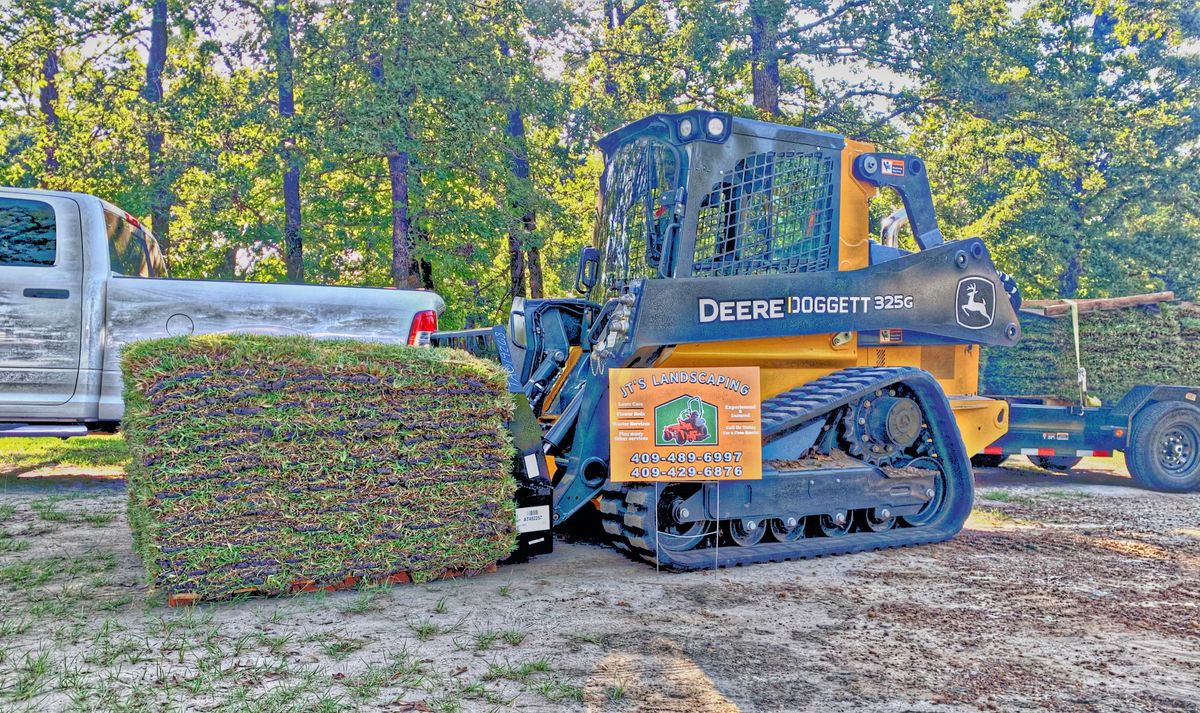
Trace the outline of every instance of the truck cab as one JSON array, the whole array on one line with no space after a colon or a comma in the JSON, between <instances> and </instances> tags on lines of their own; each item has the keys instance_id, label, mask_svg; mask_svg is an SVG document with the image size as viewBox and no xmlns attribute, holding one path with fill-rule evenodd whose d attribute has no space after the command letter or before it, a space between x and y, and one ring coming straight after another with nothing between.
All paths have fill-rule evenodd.
<instances>
[{"instance_id":1,"label":"truck cab","mask_svg":"<svg viewBox=\"0 0 1200 713\"><path fill-rule=\"evenodd\" d=\"M403 343L427 342L445 302L429 291L172 279L154 236L132 215L93 195L0 187L0 424L0 435L79 435L87 429L113 427L124 413L119 358L121 345L141 339L238 331Z\"/></svg>"}]
</instances>

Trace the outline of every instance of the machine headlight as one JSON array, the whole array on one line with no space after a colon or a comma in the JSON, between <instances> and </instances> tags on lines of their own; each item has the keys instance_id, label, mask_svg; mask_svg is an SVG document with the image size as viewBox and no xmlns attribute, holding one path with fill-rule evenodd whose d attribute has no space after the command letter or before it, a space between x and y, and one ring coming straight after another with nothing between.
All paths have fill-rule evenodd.
<instances>
[{"instance_id":1,"label":"machine headlight","mask_svg":"<svg viewBox=\"0 0 1200 713\"><path fill-rule=\"evenodd\" d=\"M678 128L678 132L681 139L686 140L690 139L694 135L696 128L694 121L690 118L684 118L679 123Z\"/></svg>"},{"instance_id":2,"label":"machine headlight","mask_svg":"<svg viewBox=\"0 0 1200 713\"><path fill-rule=\"evenodd\" d=\"M725 125L722 118L714 116L708 119L706 126L706 130L711 138L719 138L724 133Z\"/></svg>"}]
</instances>

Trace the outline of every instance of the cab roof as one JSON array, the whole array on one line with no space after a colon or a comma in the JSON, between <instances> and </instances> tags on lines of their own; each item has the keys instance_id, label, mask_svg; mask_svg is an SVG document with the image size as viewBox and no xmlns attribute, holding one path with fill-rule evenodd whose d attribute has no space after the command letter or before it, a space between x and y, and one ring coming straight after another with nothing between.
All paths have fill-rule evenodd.
<instances>
[{"instance_id":1,"label":"cab roof","mask_svg":"<svg viewBox=\"0 0 1200 713\"><path fill-rule=\"evenodd\" d=\"M697 139L721 143L733 134L767 140L781 140L815 145L839 150L844 147L845 140L842 135L784 124L762 121L733 115L726 112L717 112L697 109L678 113L655 113L630 123L600 138L596 143L605 154L611 153L626 137L639 133L655 124L668 128L677 126L682 119L690 118L697 122L697 126L703 126L711 116L720 118L730 126L721 138L715 140L701 135ZM677 136L672 128L672 136Z\"/></svg>"}]
</instances>

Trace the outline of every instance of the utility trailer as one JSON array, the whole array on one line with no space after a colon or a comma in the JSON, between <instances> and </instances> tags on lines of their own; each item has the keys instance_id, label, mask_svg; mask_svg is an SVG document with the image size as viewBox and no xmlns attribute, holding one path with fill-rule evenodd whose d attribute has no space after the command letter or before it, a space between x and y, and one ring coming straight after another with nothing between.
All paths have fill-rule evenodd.
<instances>
[{"instance_id":1,"label":"utility trailer","mask_svg":"<svg viewBox=\"0 0 1200 713\"><path fill-rule=\"evenodd\" d=\"M971 460L975 466L996 467L1009 455L1026 455L1035 465L1058 472L1066 472L1077 466L1083 457L1110 457L1119 451L1123 453L1132 478L1150 489L1168 492L1192 492L1200 490L1200 387L1161 385L1138 385L1127 392L1115 405L1096 407L1053 403L1054 399L1015 396L1005 397L1009 404L1009 431Z\"/></svg>"},{"instance_id":2,"label":"utility trailer","mask_svg":"<svg viewBox=\"0 0 1200 713\"><path fill-rule=\"evenodd\" d=\"M1155 309L1176 299L1171 291L1106 299L1029 301L1020 311L1025 318L1070 318L1074 335L1080 397L1073 401L1054 395L991 395L1009 402L1008 432L971 459L974 466L997 467L1010 455L1025 455L1037 466L1064 474L1077 466L1084 457L1111 457L1117 452L1123 453L1131 476L1148 489L1170 492L1194 492L1200 490L1200 386L1140 384L1131 387L1119 398L1103 405L1088 394L1087 373L1080 347L1079 314L1139 308ZM1136 378L1136 371L1126 373Z\"/></svg>"}]
</instances>

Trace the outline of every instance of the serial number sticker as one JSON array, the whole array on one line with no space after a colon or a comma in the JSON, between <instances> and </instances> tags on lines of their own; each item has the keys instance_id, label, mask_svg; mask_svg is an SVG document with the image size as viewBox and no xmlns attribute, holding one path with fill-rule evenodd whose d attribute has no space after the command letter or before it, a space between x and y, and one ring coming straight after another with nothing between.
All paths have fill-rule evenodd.
<instances>
[{"instance_id":1,"label":"serial number sticker","mask_svg":"<svg viewBox=\"0 0 1200 713\"><path fill-rule=\"evenodd\" d=\"M759 373L757 367L727 367L719 368L641 369L611 369L610 373L609 405L610 417L610 479L616 482L754 480L762 478Z\"/></svg>"},{"instance_id":2,"label":"serial number sticker","mask_svg":"<svg viewBox=\"0 0 1200 713\"><path fill-rule=\"evenodd\" d=\"M523 533L546 530L550 529L550 509L548 505L520 508L516 508L516 525L518 533Z\"/></svg>"}]
</instances>

